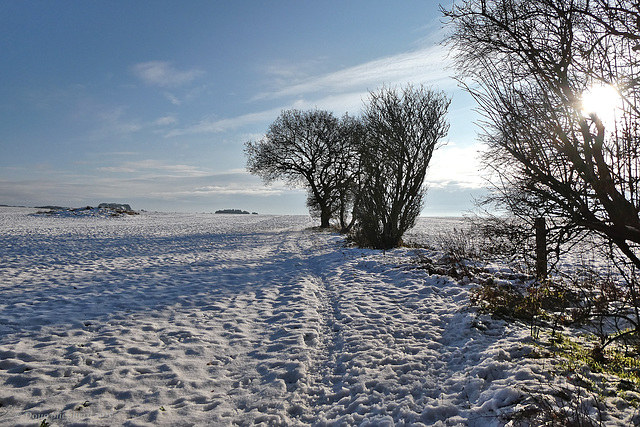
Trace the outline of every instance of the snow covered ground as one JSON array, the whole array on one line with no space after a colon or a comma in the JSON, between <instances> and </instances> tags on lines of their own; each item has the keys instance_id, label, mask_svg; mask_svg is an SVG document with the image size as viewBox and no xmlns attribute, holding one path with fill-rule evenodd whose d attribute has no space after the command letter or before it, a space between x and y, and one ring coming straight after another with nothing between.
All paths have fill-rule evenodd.
<instances>
[{"instance_id":1,"label":"snow covered ground","mask_svg":"<svg viewBox=\"0 0 640 427\"><path fill-rule=\"evenodd\" d=\"M525 388L550 383L550 360L524 357L534 350L527 328L477 315L467 306L471 283L417 269L410 248L383 252L345 247L340 235L310 230L311 220L303 216L226 215L149 213L119 218L34 216L30 209L0 207L0 425L39 426L44 420L51 425L131 426L274 425L360 426L427 425L500 426L503 418L525 403ZM606 425L628 425L633 412L621 403Z\"/></svg>"}]
</instances>

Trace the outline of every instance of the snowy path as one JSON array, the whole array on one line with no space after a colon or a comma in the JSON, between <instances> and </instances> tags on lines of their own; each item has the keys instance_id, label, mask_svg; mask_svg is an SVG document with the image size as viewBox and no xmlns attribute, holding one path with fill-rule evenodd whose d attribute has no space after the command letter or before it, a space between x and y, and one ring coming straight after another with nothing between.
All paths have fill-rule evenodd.
<instances>
[{"instance_id":1,"label":"snowy path","mask_svg":"<svg viewBox=\"0 0 640 427\"><path fill-rule=\"evenodd\" d=\"M520 398L520 393L505 384L492 384L498 388L488 390L492 380L498 379L505 367L501 360L521 355L523 350L520 344L499 344L499 335L505 334L504 325L498 324L486 335L471 326L473 319L464 308L468 302L468 288L457 284L446 277L427 276L406 265L410 257L406 252L400 251L386 257L375 251L344 250L345 255L322 274L331 305L328 335L331 339L318 390L312 391L319 396L314 421L322 425L371 425L430 425L440 422L450 425L489 425L497 423L496 411L499 407L513 403ZM487 351L493 343L497 347Z\"/></svg>"},{"instance_id":2,"label":"snowy path","mask_svg":"<svg viewBox=\"0 0 640 427\"><path fill-rule=\"evenodd\" d=\"M343 248L339 236L311 231L306 217L285 217L146 214L122 219L33 217L19 209L0 211L0 385L0 425L33 425L45 418L54 425L463 425L499 426L499 412L522 398L514 383L543 379L537 368L510 361L530 350L525 344L527 330L509 328L501 322L473 327L474 316L466 310L469 286L413 268L406 249L387 253Z\"/></svg>"}]
</instances>

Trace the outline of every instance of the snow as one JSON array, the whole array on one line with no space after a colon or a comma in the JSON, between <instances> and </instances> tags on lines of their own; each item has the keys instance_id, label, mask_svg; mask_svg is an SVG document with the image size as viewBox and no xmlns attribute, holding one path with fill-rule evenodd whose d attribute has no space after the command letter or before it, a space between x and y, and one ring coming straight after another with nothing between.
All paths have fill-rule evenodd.
<instances>
[{"instance_id":1,"label":"snow","mask_svg":"<svg viewBox=\"0 0 640 427\"><path fill-rule=\"evenodd\" d=\"M53 425L197 426L201 425L434 426L499 426L526 398L525 388L560 380L550 378L548 361L525 357L534 349L526 327L479 315L467 305L473 283L417 269L410 248L384 252L346 247L340 235L312 230L308 216L231 215L150 213L116 218L32 215L36 210L0 207L0 425L34 426L45 420ZM606 425L628 425L628 405L621 403Z\"/></svg>"}]
</instances>

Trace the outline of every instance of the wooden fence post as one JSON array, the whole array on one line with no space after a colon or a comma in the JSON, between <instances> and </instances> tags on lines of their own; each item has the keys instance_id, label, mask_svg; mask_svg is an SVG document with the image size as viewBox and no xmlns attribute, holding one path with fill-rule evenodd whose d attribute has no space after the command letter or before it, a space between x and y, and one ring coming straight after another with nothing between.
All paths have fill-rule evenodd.
<instances>
[{"instance_id":1,"label":"wooden fence post","mask_svg":"<svg viewBox=\"0 0 640 427\"><path fill-rule=\"evenodd\" d=\"M547 275L547 239L546 222L544 217L535 218L536 247L536 278L539 280L543 280Z\"/></svg>"}]
</instances>

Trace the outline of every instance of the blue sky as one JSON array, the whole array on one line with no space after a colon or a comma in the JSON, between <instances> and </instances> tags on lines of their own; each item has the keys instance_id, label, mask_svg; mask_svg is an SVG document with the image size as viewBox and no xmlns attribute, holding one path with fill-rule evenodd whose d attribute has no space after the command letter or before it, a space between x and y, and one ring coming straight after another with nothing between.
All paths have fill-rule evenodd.
<instances>
[{"instance_id":1,"label":"blue sky","mask_svg":"<svg viewBox=\"0 0 640 427\"><path fill-rule=\"evenodd\" d=\"M398 2L370 0L332 1L273 0L251 1L24 1L0 0L0 204L84 206L107 202L129 203L136 209L197 212L236 208L265 213L306 214L304 190L287 188L280 183L265 187L260 179L245 173L244 141L259 139L283 109L327 109L338 115L360 113L369 92L386 85L424 84L448 93L453 99L449 114L451 128L446 145L435 153L427 180L430 187L423 215L457 215L472 207L472 197L482 193L476 157L477 150L474 106L469 96L456 87L441 40L443 33L437 1L409 0Z\"/></svg>"}]
</instances>

